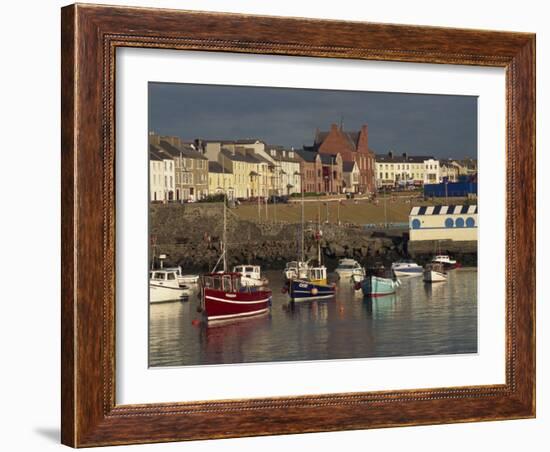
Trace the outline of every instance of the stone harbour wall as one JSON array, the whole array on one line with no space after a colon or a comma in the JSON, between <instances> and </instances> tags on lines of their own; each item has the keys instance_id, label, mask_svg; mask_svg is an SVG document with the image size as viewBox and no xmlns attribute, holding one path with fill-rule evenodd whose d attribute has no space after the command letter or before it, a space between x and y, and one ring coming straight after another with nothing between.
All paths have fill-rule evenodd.
<instances>
[{"instance_id":1,"label":"stone harbour wall","mask_svg":"<svg viewBox=\"0 0 550 452\"><path fill-rule=\"evenodd\" d=\"M212 269L221 255L221 241L223 234L223 210L221 204L206 203L202 204L184 204L152 205L150 209L150 230L151 234L150 255L167 254L167 264L181 265L186 271L207 271ZM304 228L306 258L313 259L317 257L318 243L320 243L324 263L332 270L340 258L351 257L368 266L378 262L388 265L393 261L404 258L409 252L420 262L429 259L436 249L434 244L423 243L421 247L409 248L413 242L408 242L406 231L383 231L367 230L358 226L339 226L335 224L321 224L322 235L318 242L316 237L317 224L309 223ZM260 264L264 269L275 268L283 268L287 261L299 259L301 251L301 224L260 223L238 219L232 209L227 209L227 246L228 262L230 266L245 263ZM441 244L441 252L453 249L463 255L463 248ZM473 253L478 249L470 247Z\"/></svg>"}]
</instances>

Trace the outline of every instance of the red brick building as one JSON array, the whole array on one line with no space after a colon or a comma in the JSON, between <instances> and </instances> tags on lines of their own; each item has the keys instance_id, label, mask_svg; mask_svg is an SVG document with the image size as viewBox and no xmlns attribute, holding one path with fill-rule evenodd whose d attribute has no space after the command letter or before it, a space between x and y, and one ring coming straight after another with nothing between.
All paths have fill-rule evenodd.
<instances>
[{"instance_id":1,"label":"red brick building","mask_svg":"<svg viewBox=\"0 0 550 452\"><path fill-rule=\"evenodd\" d=\"M332 124L329 131L323 131L317 130L313 146L306 149L311 151L315 151L321 154L340 155L343 161L356 162L360 171L358 188L362 193L374 192L376 187L375 182L375 156L373 151L368 148L368 125L363 125L359 131L344 131L342 127L336 124Z\"/></svg>"},{"instance_id":2,"label":"red brick building","mask_svg":"<svg viewBox=\"0 0 550 452\"><path fill-rule=\"evenodd\" d=\"M302 177L302 188L304 192L319 193L342 193L344 181L343 172L343 158L338 154L323 154L308 150L298 150L297 155L300 160L300 165Z\"/></svg>"}]
</instances>

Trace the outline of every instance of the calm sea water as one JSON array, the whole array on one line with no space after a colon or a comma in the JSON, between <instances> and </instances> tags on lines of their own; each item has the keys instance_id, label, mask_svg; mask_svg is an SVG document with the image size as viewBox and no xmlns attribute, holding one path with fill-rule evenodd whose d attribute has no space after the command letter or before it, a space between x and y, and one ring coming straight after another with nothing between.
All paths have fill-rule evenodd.
<instances>
[{"instance_id":1,"label":"calm sea water","mask_svg":"<svg viewBox=\"0 0 550 452\"><path fill-rule=\"evenodd\" d=\"M429 285L423 282L421 276L402 280L403 284L395 295L373 299L364 299L360 291L356 292L349 284L340 284L335 299L292 303L280 290L283 284L281 271L266 272L274 295L270 314L258 318L235 320L221 325L211 326L205 324L193 325L192 321L201 317L196 311L198 300L194 295L189 302L175 302L150 305L149 358L150 366L172 366L310 360L472 353L477 353L477 270L468 268L451 271L447 282Z\"/></svg>"}]
</instances>

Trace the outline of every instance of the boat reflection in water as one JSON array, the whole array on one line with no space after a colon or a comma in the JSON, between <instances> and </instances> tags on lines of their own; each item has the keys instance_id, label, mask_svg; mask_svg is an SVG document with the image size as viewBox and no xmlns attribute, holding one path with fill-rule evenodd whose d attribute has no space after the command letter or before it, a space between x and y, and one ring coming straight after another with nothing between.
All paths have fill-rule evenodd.
<instances>
[{"instance_id":1,"label":"boat reflection in water","mask_svg":"<svg viewBox=\"0 0 550 452\"><path fill-rule=\"evenodd\" d=\"M456 269L450 272L448 282L437 285L425 284L421 278L404 278L397 293L371 299L362 297L362 290L356 291L348 284L338 286L334 298L323 300L306 300L292 303L288 295L278 290L273 290L271 310L260 317L243 318L216 323L200 321L202 315L197 310L198 300L194 295L189 302L150 304L149 343L149 366L164 366L247 363L408 356L477 353L477 269ZM272 287L282 287L285 282L280 270L264 271Z\"/></svg>"},{"instance_id":2,"label":"boat reflection in water","mask_svg":"<svg viewBox=\"0 0 550 452\"><path fill-rule=\"evenodd\" d=\"M398 300L398 295L394 294L381 295L374 297L365 297L364 302L368 313L374 318L378 318L392 315L396 311Z\"/></svg>"}]
</instances>

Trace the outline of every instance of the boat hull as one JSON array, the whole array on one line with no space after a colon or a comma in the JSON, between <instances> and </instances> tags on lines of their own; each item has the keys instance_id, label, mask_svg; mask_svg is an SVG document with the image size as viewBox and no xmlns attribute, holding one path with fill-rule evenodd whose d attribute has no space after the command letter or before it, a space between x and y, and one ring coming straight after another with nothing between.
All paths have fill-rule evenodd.
<instances>
[{"instance_id":1,"label":"boat hull","mask_svg":"<svg viewBox=\"0 0 550 452\"><path fill-rule=\"evenodd\" d=\"M158 303L183 300L184 301L189 298L190 292L188 288L176 287L168 287L150 283L149 288L149 299L150 303Z\"/></svg>"},{"instance_id":2,"label":"boat hull","mask_svg":"<svg viewBox=\"0 0 550 452\"><path fill-rule=\"evenodd\" d=\"M335 287L332 285L324 284L303 280L290 280L288 288L290 297L295 301L323 299L333 298L335 294Z\"/></svg>"},{"instance_id":3,"label":"boat hull","mask_svg":"<svg viewBox=\"0 0 550 452\"><path fill-rule=\"evenodd\" d=\"M377 297L389 295L396 293L396 288L399 287L399 283L389 278L383 278L375 276L368 276L362 281L361 286L362 291L365 296L370 297Z\"/></svg>"},{"instance_id":4,"label":"boat hull","mask_svg":"<svg viewBox=\"0 0 550 452\"><path fill-rule=\"evenodd\" d=\"M423 271L423 267L417 266L419 267L414 267L398 269L393 269L394 274L398 277L401 276L401 277L414 276L418 276L422 275Z\"/></svg>"},{"instance_id":5,"label":"boat hull","mask_svg":"<svg viewBox=\"0 0 550 452\"><path fill-rule=\"evenodd\" d=\"M206 287L203 291L203 306L205 315L208 321L225 320L229 319L249 317L264 314L268 312L270 308L272 294L270 290L256 290L244 292L226 292Z\"/></svg>"},{"instance_id":6,"label":"boat hull","mask_svg":"<svg viewBox=\"0 0 550 452\"><path fill-rule=\"evenodd\" d=\"M446 274L437 271L429 270L425 270L423 274L423 278L424 282L432 283L437 282L443 282L447 280L447 278Z\"/></svg>"}]
</instances>

